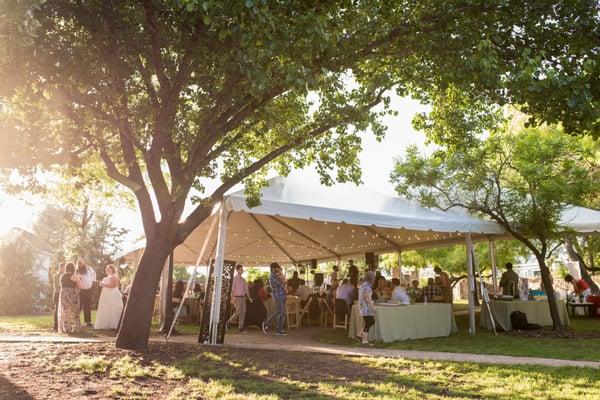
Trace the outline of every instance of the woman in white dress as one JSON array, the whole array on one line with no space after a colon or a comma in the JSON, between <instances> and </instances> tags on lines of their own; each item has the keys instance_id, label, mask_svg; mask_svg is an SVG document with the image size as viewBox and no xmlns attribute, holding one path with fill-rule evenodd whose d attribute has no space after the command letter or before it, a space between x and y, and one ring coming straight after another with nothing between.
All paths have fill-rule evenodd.
<instances>
[{"instance_id":1,"label":"woman in white dress","mask_svg":"<svg viewBox=\"0 0 600 400\"><path fill-rule=\"evenodd\" d=\"M99 300L94 329L103 330L117 329L123 308L122 295L118 287L119 285L119 279L114 265L107 265L105 270L107 275L99 284L102 288Z\"/></svg>"}]
</instances>

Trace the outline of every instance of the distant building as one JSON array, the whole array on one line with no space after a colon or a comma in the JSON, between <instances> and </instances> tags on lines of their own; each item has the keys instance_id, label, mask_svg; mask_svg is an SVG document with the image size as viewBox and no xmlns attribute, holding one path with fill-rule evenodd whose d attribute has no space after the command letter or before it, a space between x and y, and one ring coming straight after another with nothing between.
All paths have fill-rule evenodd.
<instances>
[{"instance_id":1,"label":"distant building","mask_svg":"<svg viewBox=\"0 0 600 400\"><path fill-rule=\"evenodd\" d=\"M0 236L0 245L3 245L15 243L20 243L30 250L35 258L36 262L34 266L34 272L42 284L49 284L49 269L51 265L52 257L54 253L45 241L34 234L28 231L18 228L13 228L5 234Z\"/></svg>"}]
</instances>

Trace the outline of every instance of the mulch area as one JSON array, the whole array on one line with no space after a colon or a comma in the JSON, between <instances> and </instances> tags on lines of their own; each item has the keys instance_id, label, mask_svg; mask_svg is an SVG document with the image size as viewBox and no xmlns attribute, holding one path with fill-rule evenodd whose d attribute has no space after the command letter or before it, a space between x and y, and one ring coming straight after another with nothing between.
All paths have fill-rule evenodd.
<instances>
[{"instance_id":1,"label":"mulch area","mask_svg":"<svg viewBox=\"0 0 600 400\"><path fill-rule=\"evenodd\" d=\"M113 386L118 386L120 393L125 393L130 390L147 393L140 398L165 399L174 389L185 385L189 377L182 380L172 380L160 378L144 377L123 379L111 378L107 372L90 374L61 368L61 363L75 359L82 355L101 356L114 360L127 355L139 361L144 367L156 362L167 365L198 355L209 355L223 358L224 364L251 365L268 369L268 373L258 377L252 375L253 379L276 380L291 378L305 382L317 384L324 379L341 382L370 376L370 379L381 380L386 379L364 366L336 356L310 353L292 353L223 348L171 343L150 343L148 351L142 353L116 349L112 343L77 344L25 343L0 343L0 399L22 400L43 399L121 399L130 397L116 393ZM234 368L230 368L226 371L234 377L250 377L242 370L238 371Z\"/></svg>"},{"instance_id":2,"label":"mulch area","mask_svg":"<svg viewBox=\"0 0 600 400\"><path fill-rule=\"evenodd\" d=\"M600 331L584 331L568 330L563 333L555 331L547 327L543 327L545 328L535 330L517 331L513 331L505 332L504 334L511 336L552 339L596 339L600 338Z\"/></svg>"}]
</instances>

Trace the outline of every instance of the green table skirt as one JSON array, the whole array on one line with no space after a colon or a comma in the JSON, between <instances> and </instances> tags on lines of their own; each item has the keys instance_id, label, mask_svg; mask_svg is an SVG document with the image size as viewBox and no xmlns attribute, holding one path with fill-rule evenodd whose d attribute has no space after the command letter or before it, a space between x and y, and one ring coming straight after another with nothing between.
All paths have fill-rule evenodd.
<instances>
[{"instance_id":1,"label":"green table skirt","mask_svg":"<svg viewBox=\"0 0 600 400\"><path fill-rule=\"evenodd\" d=\"M375 325L369 329L369 341L391 342L404 340L448 336L452 333L457 332L457 328L453 313L452 305L443 303L430 303L426 304L402 305L376 305L375 312ZM357 305L353 305L350 318L349 337L354 338L363 325L363 319L359 314Z\"/></svg>"},{"instance_id":2,"label":"green table skirt","mask_svg":"<svg viewBox=\"0 0 600 400\"><path fill-rule=\"evenodd\" d=\"M497 328L501 328L505 331L511 331L512 327L510 319L510 314L515 311L520 311L526 314L528 323L538 324L542 326L552 326L552 320L550 314L548 301L498 301L490 300L490 308ZM485 304L481 304L480 327L492 330L492 324L488 310ZM560 319L563 325L570 325L570 322L564 300L558 300L557 302Z\"/></svg>"}]
</instances>

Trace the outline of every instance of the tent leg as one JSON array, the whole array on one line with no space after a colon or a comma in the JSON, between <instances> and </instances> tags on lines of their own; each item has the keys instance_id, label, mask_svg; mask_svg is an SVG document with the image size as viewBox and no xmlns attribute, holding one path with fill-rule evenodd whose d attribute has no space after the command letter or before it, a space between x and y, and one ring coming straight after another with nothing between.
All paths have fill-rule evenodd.
<instances>
[{"instance_id":1,"label":"tent leg","mask_svg":"<svg viewBox=\"0 0 600 400\"><path fill-rule=\"evenodd\" d=\"M469 334L474 335L476 330L475 323L475 280L473 266L472 254L473 244L471 238L471 234L467 232L466 237L467 274L468 278L468 292L469 326Z\"/></svg>"},{"instance_id":2,"label":"tent leg","mask_svg":"<svg viewBox=\"0 0 600 400\"><path fill-rule=\"evenodd\" d=\"M493 293L496 294L498 293L497 270L497 261L495 241L492 238L489 242L489 251L491 260L492 280Z\"/></svg>"},{"instance_id":3,"label":"tent leg","mask_svg":"<svg viewBox=\"0 0 600 400\"><path fill-rule=\"evenodd\" d=\"M161 275L159 295L159 315L160 325L162 326L166 319L166 300L168 296L169 288L168 289L169 281L169 262L168 258L165 262Z\"/></svg>"},{"instance_id":4,"label":"tent leg","mask_svg":"<svg viewBox=\"0 0 600 400\"><path fill-rule=\"evenodd\" d=\"M222 285L223 271L227 221L227 216L228 212L225 210L225 206L222 202L219 212L219 225L217 241L216 257L214 269L214 287L212 304L210 318L210 327L209 336L211 344L216 344L217 342L219 320L220 318L220 312Z\"/></svg>"}]
</instances>

